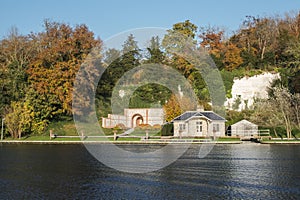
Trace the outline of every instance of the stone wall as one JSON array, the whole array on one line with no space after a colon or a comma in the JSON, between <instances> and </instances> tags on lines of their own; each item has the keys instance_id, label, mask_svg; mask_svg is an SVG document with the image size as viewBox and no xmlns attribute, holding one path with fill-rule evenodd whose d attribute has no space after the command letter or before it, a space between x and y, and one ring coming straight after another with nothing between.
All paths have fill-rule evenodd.
<instances>
[{"instance_id":1,"label":"stone wall","mask_svg":"<svg viewBox=\"0 0 300 200\"><path fill-rule=\"evenodd\" d=\"M164 113L162 108L144 108L138 109L140 108L137 108L133 109L124 109L124 115L119 115L109 114L107 118L102 118L102 127L107 128L112 128L119 124L123 125L127 128L133 128L139 125L138 124L138 123L143 124L148 124L152 126L155 125L162 125L164 122Z\"/></svg>"}]
</instances>

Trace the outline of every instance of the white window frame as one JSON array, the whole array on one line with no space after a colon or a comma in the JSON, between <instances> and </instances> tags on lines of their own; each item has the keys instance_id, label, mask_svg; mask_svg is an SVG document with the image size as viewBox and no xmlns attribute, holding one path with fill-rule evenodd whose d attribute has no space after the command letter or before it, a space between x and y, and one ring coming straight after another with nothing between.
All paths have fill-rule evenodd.
<instances>
[{"instance_id":1,"label":"white window frame","mask_svg":"<svg viewBox=\"0 0 300 200\"><path fill-rule=\"evenodd\" d=\"M196 132L198 133L202 133L203 131L203 122L201 121L196 121Z\"/></svg>"},{"instance_id":2,"label":"white window frame","mask_svg":"<svg viewBox=\"0 0 300 200\"><path fill-rule=\"evenodd\" d=\"M186 128L186 124L184 123L180 123L179 126L179 131L183 132L183 130L184 132Z\"/></svg>"},{"instance_id":3,"label":"white window frame","mask_svg":"<svg viewBox=\"0 0 300 200\"><path fill-rule=\"evenodd\" d=\"M213 124L213 132L220 132L220 124Z\"/></svg>"}]
</instances>

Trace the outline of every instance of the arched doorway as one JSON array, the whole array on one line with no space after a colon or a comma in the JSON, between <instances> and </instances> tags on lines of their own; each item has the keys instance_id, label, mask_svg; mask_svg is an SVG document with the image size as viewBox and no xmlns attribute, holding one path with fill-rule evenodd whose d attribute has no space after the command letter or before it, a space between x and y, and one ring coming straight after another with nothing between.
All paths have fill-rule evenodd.
<instances>
[{"instance_id":1,"label":"arched doorway","mask_svg":"<svg viewBox=\"0 0 300 200\"><path fill-rule=\"evenodd\" d=\"M139 126L141 124L143 124L143 118L140 114L137 114L133 115L131 123L132 127L133 128Z\"/></svg>"}]
</instances>

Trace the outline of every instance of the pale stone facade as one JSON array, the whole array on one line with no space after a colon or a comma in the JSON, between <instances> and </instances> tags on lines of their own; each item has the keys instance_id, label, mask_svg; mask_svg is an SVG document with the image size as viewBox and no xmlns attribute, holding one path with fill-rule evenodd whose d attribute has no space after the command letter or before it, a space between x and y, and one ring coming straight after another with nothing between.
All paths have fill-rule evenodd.
<instances>
[{"instance_id":1,"label":"pale stone facade","mask_svg":"<svg viewBox=\"0 0 300 200\"><path fill-rule=\"evenodd\" d=\"M174 130L174 136L179 137L179 136L186 137L194 137L198 136L199 137L216 136L220 137L221 136L225 136L225 119L215 113L211 111L188 111L179 116L173 120Z\"/></svg>"},{"instance_id":2,"label":"pale stone facade","mask_svg":"<svg viewBox=\"0 0 300 200\"><path fill-rule=\"evenodd\" d=\"M112 128L118 125L127 128L133 128L141 124L148 124L152 126L155 125L162 125L164 122L164 113L162 108L147 108L143 109L135 108L133 109L124 109L124 115L121 115L109 114L107 118L102 118L102 127L105 128Z\"/></svg>"}]
</instances>

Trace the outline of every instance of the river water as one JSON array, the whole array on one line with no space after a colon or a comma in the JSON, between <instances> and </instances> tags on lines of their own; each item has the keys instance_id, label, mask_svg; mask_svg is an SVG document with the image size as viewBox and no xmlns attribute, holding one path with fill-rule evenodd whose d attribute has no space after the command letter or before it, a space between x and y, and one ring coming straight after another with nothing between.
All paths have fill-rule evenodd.
<instances>
[{"instance_id":1,"label":"river water","mask_svg":"<svg viewBox=\"0 0 300 200\"><path fill-rule=\"evenodd\" d=\"M107 167L92 157L83 145L58 145L0 144L0 199L300 199L300 145L268 145L252 144L216 145L206 158L198 158L199 145L192 145L189 150L175 162L168 166L157 171L143 174L137 174L121 172ZM127 145L125 148L144 151L153 147L148 145Z\"/></svg>"}]
</instances>

